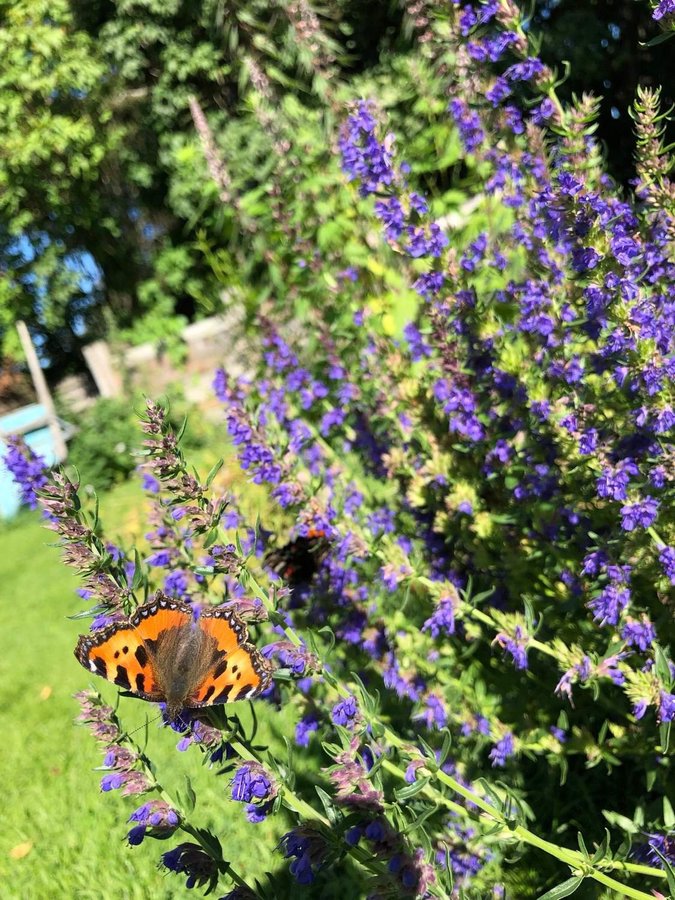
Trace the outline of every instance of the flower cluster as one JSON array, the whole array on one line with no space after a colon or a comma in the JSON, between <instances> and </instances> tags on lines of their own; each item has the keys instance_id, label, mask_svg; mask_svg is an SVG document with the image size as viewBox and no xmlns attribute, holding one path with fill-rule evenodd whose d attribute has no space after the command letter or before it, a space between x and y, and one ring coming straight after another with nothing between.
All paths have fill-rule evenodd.
<instances>
[{"instance_id":1,"label":"flower cluster","mask_svg":"<svg viewBox=\"0 0 675 900\"><path fill-rule=\"evenodd\" d=\"M36 509L38 504L37 494L47 483L46 466L45 459L33 452L21 436L10 436L7 441L7 448L3 457L4 464L11 474L20 491L21 502L28 505L30 509Z\"/></svg>"},{"instance_id":2,"label":"flower cluster","mask_svg":"<svg viewBox=\"0 0 675 900\"><path fill-rule=\"evenodd\" d=\"M271 810L274 798L278 794L278 789L269 773L259 764L255 762L247 762L238 768L232 780L232 800L247 803L247 817L250 822L257 823L263 821Z\"/></svg>"}]
</instances>

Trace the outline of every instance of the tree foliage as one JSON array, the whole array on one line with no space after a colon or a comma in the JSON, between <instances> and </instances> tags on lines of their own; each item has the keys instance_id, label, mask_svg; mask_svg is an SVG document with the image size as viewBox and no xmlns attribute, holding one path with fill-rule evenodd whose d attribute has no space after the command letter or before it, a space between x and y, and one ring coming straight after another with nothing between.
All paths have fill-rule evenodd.
<instances>
[{"instance_id":1,"label":"tree foliage","mask_svg":"<svg viewBox=\"0 0 675 900\"><path fill-rule=\"evenodd\" d=\"M351 212L327 207L324 188L335 171L321 155L345 100L375 92L406 144L406 152L420 172L430 157L436 160L424 177L430 193L447 191L465 173L452 169L457 141L432 89L424 49L417 39L423 30L424 7L379 0L366 5L346 0L318 9L305 2L245 0L122 0L114 4L99 0L0 0L0 119L3 129L0 153L0 349L2 356L20 357L13 322L24 317L45 354L58 369L78 365L78 346L109 329L125 341L155 340L159 333L176 342L185 320L219 310L222 277L253 308L278 291L293 304L303 276L287 252L294 238L293 221L313 217L321 253L341 248L344 233L334 219ZM648 49L622 35L650 38L648 6L631 2L582 4L566 0L535 5L534 16L544 27L543 56L563 74L563 60L573 58L573 74L562 90L573 93L581 83L606 94L601 125L620 178L631 177L630 155L611 127L625 127L625 113L644 63L646 80L659 79L668 48ZM214 186L188 105L193 96L204 113L229 190Z\"/></svg>"}]
</instances>

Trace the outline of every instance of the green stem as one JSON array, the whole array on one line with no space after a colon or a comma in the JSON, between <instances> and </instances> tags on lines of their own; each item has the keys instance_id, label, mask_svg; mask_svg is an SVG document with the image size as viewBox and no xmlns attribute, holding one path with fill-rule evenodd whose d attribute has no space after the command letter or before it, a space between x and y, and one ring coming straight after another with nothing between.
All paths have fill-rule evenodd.
<instances>
[{"instance_id":1,"label":"green stem","mask_svg":"<svg viewBox=\"0 0 675 900\"><path fill-rule=\"evenodd\" d=\"M510 827L504 815L483 798L439 769L435 772L427 770L429 774L474 805L494 821L504 826L503 837L509 839L515 838L548 854L570 866L573 871L597 881L614 890L621 895L639 900L652 900L654 894L648 894L621 883L594 866L580 852L560 847L536 835L523 826ZM665 878L665 872L659 869L616 861L610 860L601 864L604 868L619 869L628 873L647 875L652 877ZM464 808L450 800L429 783L421 792L438 803L471 819L471 814ZM384 739L398 748L404 747L404 743L397 735L385 728ZM385 760L382 766L399 777L406 777L400 768Z\"/></svg>"},{"instance_id":2,"label":"green stem","mask_svg":"<svg viewBox=\"0 0 675 900\"><path fill-rule=\"evenodd\" d=\"M498 630L499 626L488 614L466 602L461 602L460 607L461 611L477 621L479 621L493 629ZM533 638L528 637L527 646L537 649L542 653L557 659L555 651L547 645ZM424 586L427 590L438 589L438 584L423 576L416 576L415 581Z\"/></svg>"},{"instance_id":3,"label":"green stem","mask_svg":"<svg viewBox=\"0 0 675 900\"><path fill-rule=\"evenodd\" d=\"M656 530L651 526L647 530L648 533L653 539L658 546L665 546L666 542L662 539Z\"/></svg>"},{"instance_id":4,"label":"green stem","mask_svg":"<svg viewBox=\"0 0 675 900\"><path fill-rule=\"evenodd\" d=\"M628 896L642 900L647 897L654 897L619 883L601 871L594 870L579 852L562 848L538 837L521 825L514 829L506 828L500 835L507 840L512 839L514 835L521 840L557 858L568 865L575 871L588 872L588 876ZM430 785L426 785L420 793L436 803L441 804L454 813L461 816L475 824L479 824L479 820L464 807L451 800ZM618 868L629 873L663 877L663 871L651 867L613 861L608 861L605 865L612 868ZM485 804L478 803L476 798L469 793L472 802L479 806L487 814L498 821L502 820L501 813ZM400 779L405 780L405 772L389 760L385 760L382 767Z\"/></svg>"},{"instance_id":5,"label":"green stem","mask_svg":"<svg viewBox=\"0 0 675 900\"><path fill-rule=\"evenodd\" d=\"M176 800L162 785L156 778L150 761L143 750L128 734L122 733L120 742L127 744L137 756L146 774L153 785L153 789L157 791L165 802L179 813L180 821L179 828L195 840L209 857L213 859L218 864L221 874L230 878L232 882L238 886L247 888L254 893L243 877L233 868L230 862L225 860L221 854L218 859L214 857L213 848L203 838L199 830L189 824L187 815Z\"/></svg>"},{"instance_id":6,"label":"green stem","mask_svg":"<svg viewBox=\"0 0 675 900\"><path fill-rule=\"evenodd\" d=\"M306 821L314 822L329 830L332 828L329 820L308 803L301 798L292 790L284 785L282 797L284 804L300 817ZM348 848L349 855L375 875L383 875L387 873L386 867L365 850L356 846ZM229 742L233 750L243 759L262 763L261 759L249 748L239 741L233 740Z\"/></svg>"}]
</instances>

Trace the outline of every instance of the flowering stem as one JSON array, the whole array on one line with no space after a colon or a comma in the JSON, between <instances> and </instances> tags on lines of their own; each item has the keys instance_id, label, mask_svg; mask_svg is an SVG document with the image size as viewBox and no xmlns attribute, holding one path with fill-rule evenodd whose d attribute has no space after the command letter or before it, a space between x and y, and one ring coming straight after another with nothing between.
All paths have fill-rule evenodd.
<instances>
[{"instance_id":1,"label":"flowering stem","mask_svg":"<svg viewBox=\"0 0 675 900\"><path fill-rule=\"evenodd\" d=\"M643 900L652 896L626 886L592 867L579 852L562 848L535 835L523 826L509 827L502 814L440 770L436 774L440 780L472 802L492 818L507 826L504 837L513 836L563 861L577 871L581 872L626 896ZM438 803L442 804L453 812L475 821L475 817L465 808L446 797L432 786L427 784L420 792ZM604 864L607 868L618 869L625 872L661 878L666 877L663 871L652 867L609 860ZM405 781L405 772L389 760L383 760L383 768Z\"/></svg>"},{"instance_id":2,"label":"flowering stem","mask_svg":"<svg viewBox=\"0 0 675 900\"><path fill-rule=\"evenodd\" d=\"M506 827L509 834L567 864L577 871L635 900L649 900L650 895L622 884L591 865L579 852L562 848L539 837L521 825L511 827L502 813L478 795L439 769L432 776L475 805L491 818ZM289 806L300 814L326 824L327 820L310 806L289 791ZM643 866L633 866L627 863L608 861L605 866L664 879L665 873L661 870ZM389 745L404 749L404 741L372 715L368 721L381 729L385 740ZM467 810L445 798L443 794L428 785L424 792L452 810L467 815ZM249 572L249 578L255 593L269 610L273 609L268 596ZM352 695L349 688L324 672L324 676L343 699ZM284 631L288 638L298 647L303 642L291 627L287 626ZM383 766L395 775L402 775L401 770L388 760L384 760ZM471 607L471 612L491 626L495 624L490 617ZM431 583L428 579L420 578L420 582L426 585ZM547 646L541 645L547 652L551 652ZM250 751L246 751L247 758L251 758Z\"/></svg>"},{"instance_id":3,"label":"flowering stem","mask_svg":"<svg viewBox=\"0 0 675 900\"><path fill-rule=\"evenodd\" d=\"M659 547L663 547L666 543L659 535L653 526L647 528L648 534L653 538L658 548Z\"/></svg>"},{"instance_id":4,"label":"flowering stem","mask_svg":"<svg viewBox=\"0 0 675 900\"><path fill-rule=\"evenodd\" d=\"M328 819L284 784L282 795L282 799L285 805L299 816L302 820L315 822L327 829L331 829L331 824ZM357 846L349 846L348 851L350 856L375 874L381 875L386 873L386 867L380 864L364 850ZM262 762L258 755L249 748L239 741L231 740L230 745L235 752L243 759L249 761Z\"/></svg>"},{"instance_id":5,"label":"flowering stem","mask_svg":"<svg viewBox=\"0 0 675 900\"><path fill-rule=\"evenodd\" d=\"M463 612L475 620L479 621L495 630L499 630L499 624L494 621L491 616L479 609L466 602L462 602L460 607ZM557 658L555 651L547 645L533 638L528 637L527 646L534 648L545 654L554 658ZM414 580L429 590L438 587L438 584L423 576L416 576Z\"/></svg>"},{"instance_id":6,"label":"flowering stem","mask_svg":"<svg viewBox=\"0 0 675 900\"><path fill-rule=\"evenodd\" d=\"M253 594L256 598L260 599L268 612L276 613L274 606L268 594L259 584L249 569L245 569L246 579L246 583L243 587L250 587ZM293 629L287 626L282 626L284 634L293 645L297 647L302 647L303 643L301 639Z\"/></svg>"},{"instance_id":7,"label":"flowering stem","mask_svg":"<svg viewBox=\"0 0 675 900\"><path fill-rule=\"evenodd\" d=\"M286 805L303 818L307 820L314 821L328 828L330 827L330 823L327 818L320 813L286 786L283 787L283 799ZM262 762L259 756L239 741L234 740L230 740L229 744L239 757L247 761Z\"/></svg>"},{"instance_id":8,"label":"flowering stem","mask_svg":"<svg viewBox=\"0 0 675 900\"><path fill-rule=\"evenodd\" d=\"M189 824L187 815L178 802L162 785L157 779L151 762L139 745L126 733L122 733L119 740L131 748L132 752L136 755L152 786L169 806L176 810L180 819L179 829L190 835L200 846L218 865L220 873L229 877L234 884L251 889L243 877L238 874L229 861L223 859L222 854L214 855L214 845L207 841L199 830Z\"/></svg>"},{"instance_id":9,"label":"flowering stem","mask_svg":"<svg viewBox=\"0 0 675 900\"><path fill-rule=\"evenodd\" d=\"M565 863L584 876L592 878L624 896L640 900L646 900L654 896L624 885L597 869L579 852L560 847L539 837L521 825L511 827L503 814L478 795L439 769L435 773L429 770L429 774L479 808L492 819L505 826L504 837L512 836L547 853ZM664 879L666 874L661 870L651 867L609 860L602 863L603 867ZM471 816L467 810L447 798L431 785L427 785L421 792L452 810L465 816ZM382 766L398 777L405 779L405 773L394 764L385 759ZM404 747L403 741L385 727L384 738L400 747Z\"/></svg>"}]
</instances>

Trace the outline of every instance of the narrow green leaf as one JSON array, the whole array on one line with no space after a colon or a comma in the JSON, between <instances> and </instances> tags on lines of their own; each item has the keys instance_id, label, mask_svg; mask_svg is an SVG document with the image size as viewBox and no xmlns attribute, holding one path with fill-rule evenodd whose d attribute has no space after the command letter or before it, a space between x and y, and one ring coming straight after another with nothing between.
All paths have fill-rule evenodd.
<instances>
[{"instance_id":1,"label":"narrow green leaf","mask_svg":"<svg viewBox=\"0 0 675 900\"><path fill-rule=\"evenodd\" d=\"M275 681L280 681L289 682L295 680L291 673L290 669L286 668L276 668L273 673L273 677Z\"/></svg>"},{"instance_id":2,"label":"narrow green leaf","mask_svg":"<svg viewBox=\"0 0 675 900\"><path fill-rule=\"evenodd\" d=\"M451 734L447 726L443 731L443 742L438 759L438 763L439 767L442 766L448 757L451 748L452 740Z\"/></svg>"},{"instance_id":3,"label":"narrow green leaf","mask_svg":"<svg viewBox=\"0 0 675 900\"><path fill-rule=\"evenodd\" d=\"M141 585L143 583L144 577L140 556L138 550L134 547L134 572L131 587L132 592L136 591Z\"/></svg>"},{"instance_id":4,"label":"narrow green leaf","mask_svg":"<svg viewBox=\"0 0 675 900\"><path fill-rule=\"evenodd\" d=\"M358 685L362 703L365 711L370 714L374 713L376 710L376 701L368 691L360 678L356 673L352 673L352 678Z\"/></svg>"},{"instance_id":5,"label":"narrow green leaf","mask_svg":"<svg viewBox=\"0 0 675 900\"><path fill-rule=\"evenodd\" d=\"M672 722L663 722L659 727L659 731L661 746L661 750L664 755L668 753Z\"/></svg>"},{"instance_id":6,"label":"narrow green leaf","mask_svg":"<svg viewBox=\"0 0 675 900\"><path fill-rule=\"evenodd\" d=\"M609 856L611 857L610 848L610 832L605 828L605 835L602 842L597 848L591 860L591 865L595 866L596 865Z\"/></svg>"},{"instance_id":7,"label":"narrow green leaf","mask_svg":"<svg viewBox=\"0 0 675 900\"><path fill-rule=\"evenodd\" d=\"M99 499L98 495L94 490L94 509L92 515L92 531L96 534L98 529L99 523Z\"/></svg>"},{"instance_id":8,"label":"narrow green leaf","mask_svg":"<svg viewBox=\"0 0 675 900\"><path fill-rule=\"evenodd\" d=\"M573 876L558 885L539 897L538 900L560 900L573 894L579 887L585 879L582 877Z\"/></svg>"},{"instance_id":9,"label":"narrow green leaf","mask_svg":"<svg viewBox=\"0 0 675 900\"><path fill-rule=\"evenodd\" d=\"M658 644L654 643L653 645L655 664L655 668L657 676L663 683L666 688L670 686L672 679L668 658L663 649Z\"/></svg>"},{"instance_id":10,"label":"narrow green leaf","mask_svg":"<svg viewBox=\"0 0 675 900\"><path fill-rule=\"evenodd\" d=\"M335 645L336 641L335 635L332 629L328 626L324 626L318 630L318 634L324 636L328 642L328 646L325 652L325 656L328 657L332 651Z\"/></svg>"},{"instance_id":11,"label":"narrow green leaf","mask_svg":"<svg viewBox=\"0 0 675 900\"><path fill-rule=\"evenodd\" d=\"M656 46L672 38L674 33L671 31L669 31L659 35L647 42L638 42L639 46L649 48Z\"/></svg>"},{"instance_id":12,"label":"narrow green leaf","mask_svg":"<svg viewBox=\"0 0 675 900\"><path fill-rule=\"evenodd\" d=\"M403 831L404 835L417 829L432 815L438 811L438 807L435 805L428 807L411 822L407 825Z\"/></svg>"},{"instance_id":13,"label":"narrow green leaf","mask_svg":"<svg viewBox=\"0 0 675 900\"><path fill-rule=\"evenodd\" d=\"M433 765L436 767L437 765L435 750L418 734L418 742L421 746L425 754Z\"/></svg>"},{"instance_id":14,"label":"narrow green leaf","mask_svg":"<svg viewBox=\"0 0 675 900\"><path fill-rule=\"evenodd\" d=\"M191 783L189 776L186 773L185 778L185 788L186 792L185 796L186 800L186 810L188 814L192 813L196 804L196 795Z\"/></svg>"},{"instance_id":15,"label":"narrow green leaf","mask_svg":"<svg viewBox=\"0 0 675 900\"><path fill-rule=\"evenodd\" d=\"M181 425L176 435L176 442L179 443L183 437L186 430L188 421L187 416L185 416Z\"/></svg>"},{"instance_id":16,"label":"narrow green leaf","mask_svg":"<svg viewBox=\"0 0 675 900\"><path fill-rule=\"evenodd\" d=\"M210 529L205 538L203 544L204 549L207 549L214 544L218 537L218 528L219 527L215 526Z\"/></svg>"},{"instance_id":17,"label":"narrow green leaf","mask_svg":"<svg viewBox=\"0 0 675 900\"><path fill-rule=\"evenodd\" d=\"M220 470L224 464L224 459L221 457L213 466L210 470L206 478L205 484L206 488L210 487L215 477Z\"/></svg>"},{"instance_id":18,"label":"narrow green leaf","mask_svg":"<svg viewBox=\"0 0 675 900\"><path fill-rule=\"evenodd\" d=\"M315 789L324 808L327 817L332 824L335 824L337 820L337 816L335 810L332 799L328 793L316 784Z\"/></svg>"},{"instance_id":19,"label":"narrow green leaf","mask_svg":"<svg viewBox=\"0 0 675 900\"><path fill-rule=\"evenodd\" d=\"M405 800L415 796L423 790L430 783L431 779L429 776L425 776L425 777L404 788L399 789L394 792L397 800Z\"/></svg>"},{"instance_id":20,"label":"narrow green leaf","mask_svg":"<svg viewBox=\"0 0 675 900\"><path fill-rule=\"evenodd\" d=\"M675 814L671 803L667 796L664 796L663 801L663 823L666 828L672 829L675 824Z\"/></svg>"},{"instance_id":21,"label":"narrow green leaf","mask_svg":"<svg viewBox=\"0 0 675 900\"><path fill-rule=\"evenodd\" d=\"M628 834L636 834L640 830L636 824L632 820L625 816L616 812L607 810L602 810L602 813L609 823L619 828Z\"/></svg>"},{"instance_id":22,"label":"narrow green leaf","mask_svg":"<svg viewBox=\"0 0 675 900\"><path fill-rule=\"evenodd\" d=\"M341 748L337 745L329 742L322 741L321 744L322 749L325 751L327 755L333 759L341 752Z\"/></svg>"},{"instance_id":23,"label":"narrow green leaf","mask_svg":"<svg viewBox=\"0 0 675 900\"><path fill-rule=\"evenodd\" d=\"M666 875L670 896L675 898L675 871L667 858L652 844L652 849L659 857L663 865Z\"/></svg>"}]
</instances>

